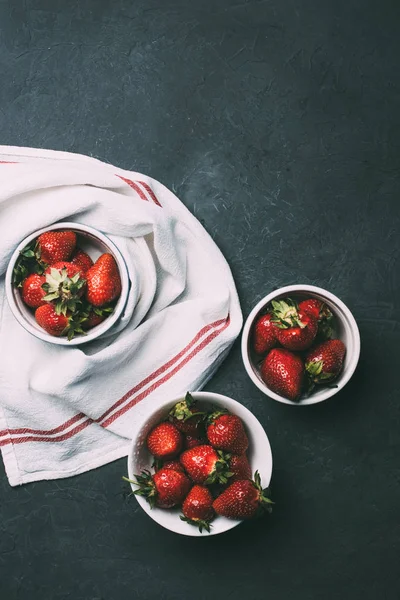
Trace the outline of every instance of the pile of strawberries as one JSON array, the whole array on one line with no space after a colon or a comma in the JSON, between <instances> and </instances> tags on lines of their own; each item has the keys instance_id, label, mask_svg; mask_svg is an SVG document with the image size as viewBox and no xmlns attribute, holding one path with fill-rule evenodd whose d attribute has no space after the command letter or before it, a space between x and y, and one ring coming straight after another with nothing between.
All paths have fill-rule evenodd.
<instances>
[{"instance_id":1,"label":"pile of strawberries","mask_svg":"<svg viewBox=\"0 0 400 600\"><path fill-rule=\"evenodd\" d=\"M270 511L272 502L262 488L258 471L252 481L250 467L246 453L249 443L243 424L239 417L222 410L211 412L202 412L189 392L184 399L177 403L169 413L167 420L154 427L147 437L147 448L154 458L154 474L146 470L139 475L135 475L136 481L126 480L138 486L134 493L145 497L150 505L165 509L181 506L183 513L180 518L190 524L198 527L200 531L210 531L211 521L218 515L234 519L249 519L266 510Z\"/></svg>"},{"instance_id":2,"label":"pile of strawberries","mask_svg":"<svg viewBox=\"0 0 400 600\"><path fill-rule=\"evenodd\" d=\"M90 256L77 247L77 234L71 230L56 230L43 233L20 253L13 272L13 282L20 290L23 301L29 307L35 310L35 320L51 336L67 336L70 341L76 333L83 334L103 321L113 312L115 302L121 294L121 281L118 267L112 254L103 253L94 264Z\"/></svg>"},{"instance_id":3,"label":"pile of strawberries","mask_svg":"<svg viewBox=\"0 0 400 600\"><path fill-rule=\"evenodd\" d=\"M309 395L317 386L331 384L341 372L346 350L344 343L338 339L333 339L333 314L325 303L315 298L306 299L298 303L294 299L287 298L279 301L272 301L265 314L261 315L255 322L252 333L252 347L255 354L262 357L259 367L261 377L272 391L293 401L298 401L302 395Z\"/></svg>"}]
</instances>

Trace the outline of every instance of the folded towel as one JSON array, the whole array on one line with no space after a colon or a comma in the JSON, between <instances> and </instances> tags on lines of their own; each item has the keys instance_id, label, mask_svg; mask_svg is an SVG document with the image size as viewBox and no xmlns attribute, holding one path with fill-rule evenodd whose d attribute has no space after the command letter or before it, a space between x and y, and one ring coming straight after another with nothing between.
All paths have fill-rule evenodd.
<instances>
[{"instance_id":1,"label":"folded towel","mask_svg":"<svg viewBox=\"0 0 400 600\"><path fill-rule=\"evenodd\" d=\"M9 483L13 486L37 480L66 477L87 471L128 454L132 424L156 406L158 399L179 397L187 391L200 389L220 365L241 328L242 315L230 269L215 243L177 197L157 181L138 173L124 170L86 156L43 150L0 146L0 445ZM27 333L13 317L5 297L4 283L6 267L15 248L28 234L61 220L89 225L105 233L120 249L132 274L136 270L139 288L132 288L122 317L109 334L96 341L76 347L59 346L42 341Z\"/></svg>"}]
</instances>

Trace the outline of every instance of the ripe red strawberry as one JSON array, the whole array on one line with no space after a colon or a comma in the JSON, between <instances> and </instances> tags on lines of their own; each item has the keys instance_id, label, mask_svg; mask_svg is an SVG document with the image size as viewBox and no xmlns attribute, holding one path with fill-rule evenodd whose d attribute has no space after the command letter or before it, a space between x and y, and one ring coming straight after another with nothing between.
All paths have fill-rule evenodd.
<instances>
[{"instance_id":1,"label":"ripe red strawberry","mask_svg":"<svg viewBox=\"0 0 400 600\"><path fill-rule=\"evenodd\" d=\"M247 457L245 453L239 456L233 454L229 460L229 471L233 474L229 481L232 482L247 479L251 479L251 468Z\"/></svg>"},{"instance_id":2,"label":"ripe red strawberry","mask_svg":"<svg viewBox=\"0 0 400 600\"><path fill-rule=\"evenodd\" d=\"M313 384L323 384L332 381L338 376L342 369L346 348L344 344L341 340L336 339L334 340L328 340L321 343L309 351L306 357L305 364L306 372L310 378Z\"/></svg>"},{"instance_id":3,"label":"ripe red strawberry","mask_svg":"<svg viewBox=\"0 0 400 600\"><path fill-rule=\"evenodd\" d=\"M37 274L31 274L23 280L21 293L23 301L29 306L33 308L36 308L47 303L42 299L46 296L46 292L42 286L45 282L45 277Z\"/></svg>"},{"instance_id":4,"label":"ripe red strawberry","mask_svg":"<svg viewBox=\"0 0 400 600\"><path fill-rule=\"evenodd\" d=\"M175 404L169 413L169 420L183 433L194 438L198 437L200 433L199 426L204 416L204 412L201 412L191 394L188 391L185 398L179 402Z\"/></svg>"},{"instance_id":5,"label":"ripe red strawberry","mask_svg":"<svg viewBox=\"0 0 400 600\"><path fill-rule=\"evenodd\" d=\"M252 342L254 351L258 354L263 354L267 352L275 346L277 342L276 332L276 328L274 324L271 320L272 319L272 315L268 313L258 318L254 326Z\"/></svg>"},{"instance_id":6,"label":"ripe red strawberry","mask_svg":"<svg viewBox=\"0 0 400 600\"><path fill-rule=\"evenodd\" d=\"M304 366L301 358L288 350L281 348L276 348L271 350L261 365L260 372L263 380L272 391L294 401L300 397L304 372Z\"/></svg>"},{"instance_id":7,"label":"ripe red strawberry","mask_svg":"<svg viewBox=\"0 0 400 600\"><path fill-rule=\"evenodd\" d=\"M191 484L187 476L183 473L175 470L163 468L158 471L153 475L147 470L142 471L141 475L135 475L136 482L124 477L123 479L140 487L134 493L146 498L152 508L156 505L161 508L171 508L181 504L190 490Z\"/></svg>"},{"instance_id":8,"label":"ripe red strawberry","mask_svg":"<svg viewBox=\"0 0 400 600\"><path fill-rule=\"evenodd\" d=\"M37 238L38 253L41 261L47 264L52 264L58 261L68 260L75 248L77 239L75 233L69 230L65 231L49 231L42 234Z\"/></svg>"},{"instance_id":9,"label":"ripe red strawberry","mask_svg":"<svg viewBox=\"0 0 400 600\"><path fill-rule=\"evenodd\" d=\"M201 445L207 444L207 440L202 438L198 438L188 435L186 435L184 441L184 445L186 449L194 448L195 447Z\"/></svg>"},{"instance_id":10,"label":"ripe red strawberry","mask_svg":"<svg viewBox=\"0 0 400 600\"><path fill-rule=\"evenodd\" d=\"M35 310L35 318L38 324L48 333L53 336L59 337L67 334L69 341L74 337L75 333L84 333L81 327L80 319L78 318L75 320L72 314L67 311L66 315L57 313L54 305L50 303L46 303Z\"/></svg>"},{"instance_id":11,"label":"ripe red strawberry","mask_svg":"<svg viewBox=\"0 0 400 600\"><path fill-rule=\"evenodd\" d=\"M315 298L310 298L299 303L299 310L318 320L318 334L325 339L330 339L333 333L332 324L333 318L333 314L325 303Z\"/></svg>"},{"instance_id":12,"label":"ripe red strawberry","mask_svg":"<svg viewBox=\"0 0 400 600\"><path fill-rule=\"evenodd\" d=\"M88 315L83 319L82 324L82 328L86 330L93 328L101 323L113 312L114 308L110 307L97 308L89 307L86 313Z\"/></svg>"},{"instance_id":13,"label":"ripe red strawberry","mask_svg":"<svg viewBox=\"0 0 400 600\"><path fill-rule=\"evenodd\" d=\"M249 442L242 422L236 415L225 413L217 412L210 414L208 421L210 423L207 428L207 436L210 443L215 448L238 455L242 454L247 450Z\"/></svg>"},{"instance_id":14,"label":"ripe red strawberry","mask_svg":"<svg viewBox=\"0 0 400 600\"><path fill-rule=\"evenodd\" d=\"M163 422L153 428L147 437L147 446L151 454L157 459L168 460L173 458L178 455L182 448L183 442L183 437L181 433L174 425L168 422Z\"/></svg>"},{"instance_id":15,"label":"ripe red strawberry","mask_svg":"<svg viewBox=\"0 0 400 600\"><path fill-rule=\"evenodd\" d=\"M209 445L201 445L187 450L182 453L180 457L180 461L187 473L194 483L202 484L223 483L227 483L229 476L228 465L222 452L217 451Z\"/></svg>"},{"instance_id":16,"label":"ripe red strawberry","mask_svg":"<svg viewBox=\"0 0 400 600\"><path fill-rule=\"evenodd\" d=\"M161 469L166 469L175 470L183 473L184 471L183 467L177 458L174 460L168 460L163 462L159 460L155 460L153 466L154 467L157 472Z\"/></svg>"},{"instance_id":17,"label":"ripe red strawberry","mask_svg":"<svg viewBox=\"0 0 400 600\"><path fill-rule=\"evenodd\" d=\"M281 345L290 350L299 351L304 350L310 347L316 336L318 329L318 324L315 318L299 310L294 302L290 299L278 301L272 301L272 307L273 321L276 326L276 336Z\"/></svg>"},{"instance_id":18,"label":"ripe red strawberry","mask_svg":"<svg viewBox=\"0 0 400 600\"><path fill-rule=\"evenodd\" d=\"M199 485L195 485L190 491L183 503L181 520L198 527L201 533L204 529L210 533L210 521L214 518L215 514L214 510L212 506L213 502L213 496L207 487Z\"/></svg>"},{"instance_id":19,"label":"ripe red strawberry","mask_svg":"<svg viewBox=\"0 0 400 600\"><path fill-rule=\"evenodd\" d=\"M86 281L81 274L79 267L67 261L59 261L48 267L45 271L45 282L43 287L46 292L44 299L49 302L56 300L55 308L58 315L61 313L65 316L68 311L75 312L77 305L86 285Z\"/></svg>"},{"instance_id":20,"label":"ripe red strawberry","mask_svg":"<svg viewBox=\"0 0 400 600\"><path fill-rule=\"evenodd\" d=\"M71 258L70 262L78 267L83 275L94 265L93 261L89 255L79 248L76 249Z\"/></svg>"},{"instance_id":21,"label":"ripe red strawberry","mask_svg":"<svg viewBox=\"0 0 400 600\"><path fill-rule=\"evenodd\" d=\"M234 482L213 501L213 508L218 515L233 519L249 519L254 517L265 510L271 513L271 506L272 502L267 495L268 490L263 490L261 486L261 480L258 472L256 471L254 481L248 479Z\"/></svg>"},{"instance_id":22,"label":"ripe red strawberry","mask_svg":"<svg viewBox=\"0 0 400 600\"><path fill-rule=\"evenodd\" d=\"M121 290L121 280L117 264L114 258L111 254L102 254L97 260L95 264L86 272L87 286L86 298L90 304L97 307L102 306L111 302L120 296Z\"/></svg>"}]
</instances>

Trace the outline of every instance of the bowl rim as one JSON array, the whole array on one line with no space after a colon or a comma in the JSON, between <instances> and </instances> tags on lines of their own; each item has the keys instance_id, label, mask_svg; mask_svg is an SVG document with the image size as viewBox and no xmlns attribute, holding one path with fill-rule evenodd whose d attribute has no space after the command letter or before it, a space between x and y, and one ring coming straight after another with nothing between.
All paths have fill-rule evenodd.
<instances>
[{"instance_id":1,"label":"bowl rim","mask_svg":"<svg viewBox=\"0 0 400 600\"><path fill-rule=\"evenodd\" d=\"M242 333L241 342L241 350L242 358L247 374L256 386L266 395L277 401L288 405L297 406L308 406L322 402L333 396L341 390L348 382L354 373L359 360L361 345L359 329L356 321L352 313L342 300L332 293L320 287L306 284L297 284L281 287L271 292L261 299L254 307L249 314L245 322ZM256 317L261 310L275 298L282 295L293 293L294 292L307 292L319 295L330 301L333 305L337 305L345 315L347 319L354 338L354 349L344 376L339 381L338 387L334 388L328 388L321 394L317 397L311 396L299 402L294 402L275 393L255 375L251 361L249 357L248 344L252 326Z\"/></svg>"},{"instance_id":2,"label":"bowl rim","mask_svg":"<svg viewBox=\"0 0 400 600\"><path fill-rule=\"evenodd\" d=\"M100 337L110 329L117 321L120 317L125 307L128 297L130 284L130 280L126 263L122 253L116 245L107 235L93 227L75 222L62 221L47 226L33 232L24 238L18 245L12 254L8 264L5 279L5 288L8 304L15 318L24 329L35 337L49 343L61 346L70 347L74 347L88 343ZM43 329L43 333L31 325L23 316L17 308L13 294L12 274L15 263L19 256L20 250L22 249L34 239L43 233L61 229L70 229L78 232L89 234L98 239L109 248L116 258L121 278L121 294L116 309L104 322L104 327L99 326L98 330L93 329L91 333L74 338L70 342L64 337L49 336Z\"/></svg>"},{"instance_id":3,"label":"bowl rim","mask_svg":"<svg viewBox=\"0 0 400 600\"><path fill-rule=\"evenodd\" d=\"M214 392L208 391L194 391L190 394L199 402L204 401L216 402L222 405L228 403L230 411L235 415L235 407L239 407L239 410L246 415L244 420L245 426L253 432L256 430L263 436L263 442L265 446L266 455L264 469L262 476L262 483L264 488L268 487L270 483L273 469L273 459L271 447L268 436L263 426L254 414L245 406L241 403L228 396ZM136 500L143 510L157 523L166 529L178 535L184 535L190 537L207 537L224 533L241 524L244 521L238 520L227 520L224 528L218 531L213 528L206 536L200 532L196 527L189 527L184 532L178 531L155 517L155 513L144 498L135 495ZM157 404L153 410L149 410L141 420L136 422L134 428L127 458L128 479L133 479L135 475L133 471L133 457L135 450L137 438L145 424L156 413L166 407L172 405L182 399L182 394L174 399L169 399ZM130 484L132 491L137 489L134 484ZM247 420L251 420L251 425L247 425Z\"/></svg>"}]
</instances>

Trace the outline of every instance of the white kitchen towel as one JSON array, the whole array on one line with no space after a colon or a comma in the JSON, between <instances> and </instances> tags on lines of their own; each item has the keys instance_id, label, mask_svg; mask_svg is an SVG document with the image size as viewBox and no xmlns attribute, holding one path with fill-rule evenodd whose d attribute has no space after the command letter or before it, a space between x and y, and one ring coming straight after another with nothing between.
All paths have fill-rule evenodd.
<instances>
[{"instance_id":1,"label":"white kitchen towel","mask_svg":"<svg viewBox=\"0 0 400 600\"><path fill-rule=\"evenodd\" d=\"M131 426L161 399L178 397L187 391L200 389L217 369L241 329L242 317L234 282L228 265L212 239L176 196L158 182L139 173L123 170L95 159L79 155L45 150L0 146L0 445L9 482L13 486L37 480L66 477L86 471L128 454ZM13 250L25 236L56 221L73 221L92 226L107 234L122 252L130 270L136 269L140 289L131 290L126 309L116 329L103 339L83 346L66 348L41 341L25 331L14 318L5 298L4 275Z\"/></svg>"}]
</instances>

